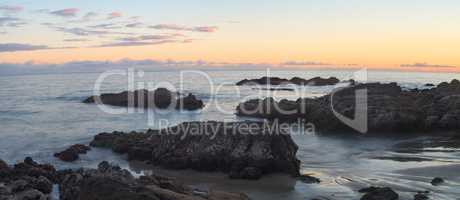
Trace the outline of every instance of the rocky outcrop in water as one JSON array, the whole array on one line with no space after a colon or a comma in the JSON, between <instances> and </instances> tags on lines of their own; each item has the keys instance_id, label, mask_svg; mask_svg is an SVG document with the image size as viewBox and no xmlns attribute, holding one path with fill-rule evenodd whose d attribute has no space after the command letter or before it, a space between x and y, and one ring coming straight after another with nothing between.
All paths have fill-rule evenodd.
<instances>
[{"instance_id":1,"label":"rocky outcrop in water","mask_svg":"<svg viewBox=\"0 0 460 200\"><path fill-rule=\"evenodd\" d=\"M319 86L334 85L340 82L340 80L334 77L327 78L315 77L311 79L305 79L297 77L295 77L291 79L287 79L276 77L261 77L263 78L255 79L245 79L236 83L236 85L240 86L243 85L278 85L291 84L300 85Z\"/></svg>"},{"instance_id":2,"label":"rocky outcrop in water","mask_svg":"<svg viewBox=\"0 0 460 200\"><path fill-rule=\"evenodd\" d=\"M395 83L384 84L378 83L374 83L360 84L340 89L331 94L316 99L308 98L301 98L296 101L282 100L278 102L271 98L260 100L250 100L239 105L236 109L236 115L270 119L278 119L284 121L294 121L301 119L311 122L321 131L325 132L348 131L355 131L340 121L334 111L350 119L355 119L355 111L363 108L367 108L367 123L369 132L373 133L382 132L409 132L420 131L427 132L441 130L456 130L460 129L460 81L454 80L449 83L442 83L435 87L430 89L416 90L404 90ZM356 106L357 99L367 99L367 107L361 106ZM362 92L368 96L359 95Z\"/></svg>"},{"instance_id":3,"label":"rocky outcrop in water","mask_svg":"<svg viewBox=\"0 0 460 200\"><path fill-rule=\"evenodd\" d=\"M26 158L23 162L10 167L0 159L0 200L49 200L53 191L53 184L59 185L59 198L62 200L113 200L117 199L148 200L219 200L223 199L232 200L246 200L250 199L246 195L238 193L232 193L208 189L194 189L181 183L177 179L156 175L142 176L139 178L134 178L129 171L121 169L120 167L111 165L105 161L99 164L98 169L85 169L56 171L52 165L38 164L30 158Z\"/></svg>"},{"instance_id":4,"label":"rocky outcrop in water","mask_svg":"<svg viewBox=\"0 0 460 200\"><path fill-rule=\"evenodd\" d=\"M114 93L102 94L99 96L93 96L89 97L82 102L87 103L98 103L97 100L99 98L101 102L100 103L113 106L129 107L146 108L157 108L161 109L174 108L182 110L196 110L200 109L204 107L204 103L195 97L192 93L185 97L181 97L176 93L169 90L165 88L159 88L152 92L147 90L126 91L119 93Z\"/></svg>"},{"instance_id":5,"label":"rocky outcrop in water","mask_svg":"<svg viewBox=\"0 0 460 200\"><path fill-rule=\"evenodd\" d=\"M175 179L156 175L142 176L137 179L132 176L129 171L123 170L116 166L113 166L106 162L99 163L98 169L90 169L73 171L68 173L64 177L60 187L60 200L110 200L119 199L142 200L219 200L223 199L232 200L247 200L249 199L245 194L230 193L212 190L202 191L195 190L180 183Z\"/></svg>"},{"instance_id":6,"label":"rocky outcrop in water","mask_svg":"<svg viewBox=\"0 0 460 200\"><path fill-rule=\"evenodd\" d=\"M257 179L266 174L275 173L286 173L295 176L299 176L299 160L295 157L298 148L286 131L275 128L270 129L269 124L256 122L237 122L233 123L215 122L188 122L173 127L161 130L149 130L145 132L134 132L126 133L118 132L98 134L91 143L91 146L109 148L118 153L126 153L131 160L147 161L156 165L171 169L192 169L200 171L221 171L227 173L231 178L244 179Z\"/></svg>"},{"instance_id":7,"label":"rocky outcrop in water","mask_svg":"<svg viewBox=\"0 0 460 200\"><path fill-rule=\"evenodd\" d=\"M86 154L87 152L87 151L91 150L91 148L85 145L80 144L77 144L73 145L67 149L61 152L59 152L53 155L63 161L67 162L71 162L75 161L79 159L79 154Z\"/></svg>"},{"instance_id":8,"label":"rocky outcrop in water","mask_svg":"<svg viewBox=\"0 0 460 200\"><path fill-rule=\"evenodd\" d=\"M443 183L444 183L444 179L437 177L435 177L431 182L431 183L433 186L437 186Z\"/></svg>"}]
</instances>

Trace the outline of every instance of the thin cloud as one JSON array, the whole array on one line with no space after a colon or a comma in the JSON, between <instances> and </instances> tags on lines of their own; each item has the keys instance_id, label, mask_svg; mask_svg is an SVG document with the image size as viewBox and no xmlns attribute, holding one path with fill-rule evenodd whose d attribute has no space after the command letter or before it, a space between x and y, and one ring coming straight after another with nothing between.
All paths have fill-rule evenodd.
<instances>
[{"instance_id":1,"label":"thin cloud","mask_svg":"<svg viewBox=\"0 0 460 200\"><path fill-rule=\"evenodd\" d=\"M26 22L10 22L12 23L8 23L7 26L10 27L17 27L15 28L24 27L22 26L29 24Z\"/></svg>"},{"instance_id":2,"label":"thin cloud","mask_svg":"<svg viewBox=\"0 0 460 200\"><path fill-rule=\"evenodd\" d=\"M5 6L0 6L0 11L8 12L13 13L15 13L23 11L23 7L22 6L18 6L4 5Z\"/></svg>"},{"instance_id":3,"label":"thin cloud","mask_svg":"<svg viewBox=\"0 0 460 200\"><path fill-rule=\"evenodd\" d=\"M419 62L421 63L407 64L403 64L399 66L404 67L408 67L425 68L454 68L457 66L441 65L435 64L431 64L424 62Z\"/></svg>"},{"instance_id":4,"label":"thin cloud","mask_svg":"<svg viewBox=\"0 0 460 200\"><path fill-rule=\"evenodd\" d=\"M19 18L11 17L0 17L0 27L7 27L16 28L21 27L27 24L28 23Z\"/></svg>"},{"instance_id":5,"label":"thin cloud","mask_svg":"<svg viewBox=\"0 0 460 200\"><path fill-rule=\"evenodd\" d=\"M96 19L99 15L98 13L94 12L87 12L86 14L81 17L81 18L77 20L69 21L69 23L83 23L92 21Z\"/></svg>"},{"instance_id":6,"label":"thin cloud","mask_svg":"<svg viewBox=\"0 0 460 200\"><path fill-rule=\"evenodd\" d=\"M94 20L92 19L96 18L99 14L95 12L89 12L85 14L82 18L82 20L87 21Z\"/></svg>"},{"instance_id":7,"label":"thin cloud","mask_svg":"<svg viewBox=\"0 0 460 200\"><path fill-rule=\"evenodd\" d=\"M316 66L327 65L332 65L330 64L321 62L309 61L286 61L288 62L281 63L281 65L296 66L311 66L318 65Z\"/></svg>"},{"instance_id":8,"label":"thin cloud","mask_svg":"<svg viewBox=\"0 0 460 200\"><path fill-rule=\"evenodd\" d=\"M102 29L120 29L123 27L116 25L118 24L112 23L106 23L104 24L100 24L89 26L88 26L89 28Z\"/></svg>"},{"instance_id":9,"label":"thin cloud","mask_svg":"<svg viewBox=\"0 0 460 200\"><path fill-rule=\"evenodd\" d=\"M122 13L120 12L113 12L108 14L108 19L113 19L122 17Z\"/></svg>"},{"instance_id":10,"label":"thin cloud","mask_svg":"<svg viewBox=\"0 0 460 200\"><path fill-rule=\"evenodd\" d=\"M29 51L38 50L49 49L51 48L45 45L35 45L29 44L11 43L0 43L0 52L8 52L25 51Z\"/></svg>"},{"instance_id":11,"label":"thin cloud","mask_svg":"<svg viewBox=\"0 0 460 200\"><path fill-rule=\"evenodd\" d=\"M190 27L182 26L174 24L157 24L159 25L149 26L149 28L161 30L167 30L184 31L203 32L207 32L209 33L214 32L218 30L218 27L214 26L204 26Z\"/></svg>"},{"instance_id":12,"label":"thin cloud","mask_svg":"<svg viewBox=\"0 0 460 200\"><path fill-rule=\"evenodd\" d=\"M145 41L141 41L123 42L117 42L111 43L95 46L96 47L119 47L138 46L144 46L157 45L169 43L177 43L181 41L175 40L159 40L157 41L153 41L149 42Z\"/></svg>"},{"instance_id":13,"label":"thin cloud","mask_svg":"<svg viewBox=\"0 0 460 200\"><path fill-rule=\"evenodd\" d=\"M174 38L178 36L174 35L140 35L142 36L128 37L120 38L117 40L128 42L146 41L149 40L169 40Z\"/></svg>"},{"instance_id":14,"label":"thin cloud","mask_svg":"<svg viewBox=\"0 0 460 200\"><path fill-rule=\"evenodd\" d=\"M191 30L193 31L200 32L210 32L208 33L216 32L218 28L215 26L203 26L199 27L195 27Z\"/></svg>"},{"instance_id":15,"label":"thin cloud","mask_svg":"<svg viewBox=\"0 0 460 200\"><path fill-rule=\"evenodd\" d=\"M144 24L140 22L135 22L137 23L132 23L125 25L126 27L131 28L136 28L143 27Z\"/></svg>"},{"instance_id":16,"label":"thin cloud","mask_svg":"<svg viewBox=\"0 0 460 200\"><path fill-rule=\"evenodd\" d=\"M75 38L71 39L65 39L62 41L69 42L84 42L91 41L89 39L81 38Z\"/></svg>"},{"instance_id":17,"label":"thin cloud","mask_svg":"<svg viewBox=\"0 0 460 200\"><path fill-rule=\"evenodd\" d=\"M58 31L75 35L80 36L102 35L114 34L115 35L131 35L131 33L119 32L110 31L104 30L94 30L82 28L74 27L76 28L58 27L53 27Z\"/></svg>"},{"instance_id":18,"label":"thin cloud","mask_svg":"<svg viewBox=\"0 0 460 200\"><path fill-rule=\"evenodd\" d=\"M0 43L0 53L7 52L26 51L35 51L39 50L56 49L74 49L79 47L50 47L46 45L35 45L31 44L13 43Z\"/></svg>"},{"instance_id":19,"label":"thin cloud","mask_svg":"<svg viewBox=\"0 0 460 200\"><path fill-rule=\"evenodd\" d=\"M59 10L49 12L49 14L50 14L62 17L76 17L79 11L79 9L75 8L69 8L65 9Z\"/></svg>"},{"instance_id":20,"label":"thin cloud","mask_svg":"<svg viewBox=\"0 0 460 200\"><path fill-rule=\"evenodd\" d=\"M0 27L3 26L5 26L9 24L10 23L16 23L20 21L21 21L21 19L13 17L0 17Z\"/></svg>"},{"instance_id":21,"label":"thin cloud","mask_svg":"<svg viewBox=\"0 0 460 200\"><path fill-rule=\"evenodd\" d=\"M50 13L50 10L48 9L36 9L38 10L34 10L33 12L38 13Z\"/></svg>"}]
</instances>

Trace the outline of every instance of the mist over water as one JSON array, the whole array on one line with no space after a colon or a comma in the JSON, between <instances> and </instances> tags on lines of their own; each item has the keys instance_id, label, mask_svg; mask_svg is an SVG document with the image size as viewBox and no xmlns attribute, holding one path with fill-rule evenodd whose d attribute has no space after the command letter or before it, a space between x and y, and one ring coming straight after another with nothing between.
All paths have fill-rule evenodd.
<instances>
[{"instance_id":1,"label":"mist over water","mask_svg":"<svg viewBox=\"0 0 460 200\"><path fill-rule=\"evenodd\" d=\"M222 112L213 103L200 112L170 112L165 114L155 113L151 119L146 112L115 115L104 113L95 105L80 103L87 97L93 95L94 83L100 74L94 73L12 76L0 76L0 158L12 164L28 155L39 161L53 164L60 168L94 167L102 160L112 161L137 173L148 173L149 167L127 162L123 157L112 153L108 150L94 149L74 163L64 163L54 158L52 154L76 143L88 143L93 136L101 132L124 131L153 129L188 121L204 121L208 120L227 121L250 120L246 118L238 118L233 113L236 106L248 96L261 98L271 96L279 100L284 98L295 100L300 95L291 91L275 91L257 90L250 86L239 87L241 94L237 94L234 84L243 79L266 77L266 71L205 71L211 78L212 84L202 75L195 73L184 74L184 84L181 90L180 72L175 71L145 72L144 76L135 78L136 82L170 83L184 94L191 92L207 103L212 99L226 112ZM358 196L357 189L370 185L387 185L401 192L401 199L411 199L415 192L428 190L432 191L432 199L457 199L460 195L460 148L448 148L422 149L418 151L404 151L395 147L399 143L417 141L421 138L402 138L398 139L380 138L343 138L298 134L292 135L299 148L297 156L302 161L302 173L312 174L322 180L321 184L308 185L285 176L273 175L254 182L229 180L219 173L202 173L187 171L163 171L198 187L203 186L248 193L254 199L354 199ZM459 74L437 73L393 72L368 71L368 82L397 82L405 88L423 88L426 83L436 84L456 78L460 78ZM270 71L271 75L283 78L301 77L306 78L335 76L341 80L351 79L354 71L331 71L295 70L297 71ZM115 76L106 79L102 85L102 92L119 92L127 90L127 77ZM307 97L323 96L333 90L333 85L322 87L304 87L302 94ZM436 176L447 177L447 183L440 187L431 187L430 180Z\"/></svg>"}]
</instances>

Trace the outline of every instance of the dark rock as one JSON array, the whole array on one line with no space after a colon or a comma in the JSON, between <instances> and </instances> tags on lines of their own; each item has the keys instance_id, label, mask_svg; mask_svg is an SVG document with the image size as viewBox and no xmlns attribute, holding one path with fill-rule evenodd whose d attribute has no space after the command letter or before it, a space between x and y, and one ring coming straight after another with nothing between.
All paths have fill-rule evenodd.
<instances>
[{"instance_id":1,"label":"dark rock","mask_svg":"<svg viewBox=\"0 0 460 200\"><path fill-rule=\"evenodd\" d=\"M350 127L337 117L339 114L351 120L355 118L356 111L360 109L364 109L363 106L357 107L356 102L357 99L367 98L367 118L363 115L363 120L367 120L367 131L370 133L390 133L399 134L403 132L408 133L432 133L440 131L447 131L460 130L460 84L453 80L451 83L442 83L434 88L417 91L407 91L403 90L395 83L384 84L378 83L373 83L359 84L339 89L328 95L317 98L301 98L296 101L282 100L278 102L271 98L261 100L257 99L250 100L239 104L236 109L236 114L240 116L263 118L271 120L278 120L288 122L295 122L302 120L313 123L318 131L323 133L328 132L356 132L356 130ZM365 97L356 98L360 92L366 93Z\"/></svg>"},{"instance_id":2,"label":"dark rock","mask_svg":"<svg viewBox=\"0 0 460 200\"><path fill-rule=\"evenodd\" d=\"M99 96L93 96L89 97L82 102L87 103L97 103L115 106L127 107L148 108L156 108L163 109L172 108L190 110L195 110L200 109L204 107L204 103L200 100L196 99L195 96L190 94L189 96L181 98L178 97L177 93L170 91L165 88L159 88L152 92L147 90L126 91L119 93L115 93L103 94Z\"/></svg>"},{"instance_id":3,"label":"dark rock","mask_svg":"<svg viewBox=\"0 0 460 200\"><path fill-rule=\"evenodd\" d=\"M0 171L9 170L9 167L7 163L2 160L0 160Z\"/></svg>"},{"instance_id":4,"label":"dark rock","mask_svg":"<svg viewBox=\"0 0 460 200\"><path fill-rule=\"evenodd\" d=\"M76 145L72 145L72 146L68 148L71 149L79 154L85 154L92 149L88 146L81 144L74 144Z\"/></svg>"},{"instance_id":5,"label":"dark rock","mask_svg":"<svg viewBox=\"0 0 460 200\"><path fill-rule=\"evenodd\" d=\"M163 109L167 108L173 104L174 103L173 100L174 99L176 95L172 92L165 88L157 88L153 93L153 103L155 106L155 107ZM145 101L148 102L150 101ZM150 93L149 95L151 95Z\"/></svg>"},{"instance_id":6,"label":"dark rock","mask_svg":"<svg viewBox=\"0 0 460 200\"><path fill-rule=\"evenodd\" d=\"M237 193L230 193L222 191L206 191L199 195L188 186L181 184L177 179L156 175L143 176L138 179L133 177L129 171L121 169L120 167L111 165L107 162L103 162L98 165L98 169L86 169L55 171L53 176L60 176L55 183L59 184L59 194L61 200L120 200L124 199L137 200L210 200L246 200L250 199L246 195ZM0 200L50 200L53 186L53 182L44 176L35 176L37 173L37 168L48 171L54 167L37 163L28 157L23 163L16 164L14 169L11 170L7 180L1 180L0 185Z\"/></svg>"},{"instance_id":7,"label":"dark rock","mask_svg":"<svg viewBox=\"0 0 460 200\"><path fill-rule=\"evenodd\" d=\"M287 79L276 77L261 77L263 78L255 79L245 79L236 83L236 85L240 86L243 85L278 85L289 84L302 85L319 86L334 85L340 82L337 78L333 77L327 78L315 77L311 79L304 79L299 77L295 77L289 80Z\"/></svg>"},{"instance_id":8,"label":"dark rock","mask_svg":"<svg viewBox=\"0 0 460 200\"><path fill-rule=\"evenodd\" d=\"M414 200L427 200L430 198L425 194L421 193L417 193L419 194L414 195Z\"/></svg>"},{"instance_id":9,"label":"dark rock","mask_svg":"<svg viewBox=\"0 0 460 200\"><path fill-rule=\"evenodd\" d=\"M302 85L319 86L334 85L340 82L340 80L334 77L327 78L315 77L311 79L310 79L305 82L297 83L293 82L296 84Z\"/></svg>"},{"instance_id":10,"label":"dark rock","mask_svg":"<svg viewBox=\"0 0 460 200\"><path fill-rule=\"evenodd\" d=\"M189 187L178 182L174 179L155 175L147 176L143 176L138 179L134 178L129 172L118 167L110 165L106 162L100 164L97 170L92 169L82 170L67 175L62 183L60 187L60 200L113 200L117 199L144 200L177 200L181 199L188 200L206 200L204 199L217 200L223 199L234 200L248 200L247 196L243 194L229 193L218 191L213 191L206 195L206 199L194 193Z\"/></svg>"},{"instance_id":11,"label":"dark rock","mask_svg":"<svg viewBox=\"0 0 460 200\"><path fill-rule=\"evenodd\" d=\"M263 175L261 170L257 168L253 167L246 167L239 171L235 171L231 172L229 177L233 179L242 179L253 180L257 180L261 178L262 176Z\"/></svg>"},{"instance_id":12,"label":"dark rock","mask_svg":"<svg viewBox=\"0 0 460 200\"><path fill-rule=\"evenodd\" d=\"M435 85L431 83L428 83L423 86L427 87L434 87Z\"/></svg>"},{"instance_id":13,"label":"dark rock","mask_svg":"<svg viewBox=\"0 0 460 200\"><path fill-rule=\"evenodd\" d=\"M321 182L320 179L309 175L301 175L299 178L299 180L305 183L310 184L315 183L319 183Z\"/></svg>"},{"instance_id":14,"label":"dark rock","mask_svg":"<svg viewBox=\"0 0 460 200\"><path fill-rule=\"evenodd\" d=\"M275 87L271 87L265 88L267 87L263 87L261 88L252 88L255 89L263 90L274 91L295 91L295 89L293 88L285 88Z\"/></svg>"},{"instance_id":15,"label":"dark rock","mask_svg":"<svg viewBox=\"0 0 460 200\"><path fill-rule=\"evenodd\" d=\"M359 192L363 193L367 193L360 199L363 200L397 200L399 197L399 195L390 188L384 187L386 188L371 187L369 188L365 188L360 190Z\"/></svg>"},{"instance_id":16,"label":"dark rock","mask_svg":"<svg viewBox=\"0 0 460 200\"><path fill-rule=\"evenodd\" d=\"M433 186L437 186L443 183L444 183L444 179L437 177L435 177L431 182L431 183Z\"/></svg>"},{"instance_id":17,"label":"dark rock","mask_svg":"<svg viewBox=\"0 0 460 200\"><path fill-rule=\"evenodd\" d=\"M72 150L68 149L61 152L60 152L53 155L63 161L67 162L71 162L75 161L79 159L79 157L78 153Z\"/></svg>"},{"instance_id":18,"label":"dark rock","mask_svg":"<svg viewBox=\"0 0 460 200\"><path fill-rule=\"evenodd\" d=\"M85 145L79 144L75 144L77 145L73 145L67 149L61 152L55 154L53 155L63 161L68 162L72 162L77 160L78 158L79 160L79 154L86 154L91 148Z\"/></svg>"},{"instance_id":19,"label":"dark rock","mask_svg":"<svg viewBox=\"0 0 460 200\"><path fill-rule=\"evenodd\" d=\"M290 80L276 77L261 77L263 78L255 79L249 79L251 80L245 79L236 83L236 85L240 85L238 86L245 85L275 85L288 84Z\"/></svg>"},{"instance_id":20,"label":"dark rock","mask_svg":"<svg viewBox=\"0 0 460 200\"><path fill-rule=\"evenodd\" d=\"M55 172L54 168L50 165L45 165L39 164L34 161L28 156L24 161L24 162L16 164L13 168L8 167L7 163L2 162L0 163L2 170L2 175L0 178L0 199L11 200L47 200L50 198L49 195L51 193L53 184L51 180L55 177Z\"/></svg>"},{"instance_id":21,"label":"dark rock","mask_svg":"<svg viewBox=\"0 0 460 200\"><path fill-rule=\"evenodd\" d=\"M18 180L16 180L10 183L9 185L11 189L12 192L17 193L15 192L20 192L26 190L28 186L28 182L22 179Z\"/></svg>"},{"instance_id":22,"label":"dark rock","mask_svg":"<svg viewBox=\"0 0 460 200\"><path fill-rule=\"evenodd\" d=\"M21 163L15 164L12 172L11 172L14 177L30 176L31 177L38 178L42 176L46 178L52 182L56 182L56 170L53 165L45 164L39 164L34 161L29 157L28 157Z\"/></svg>"},{"instance_id":23,"label":"dark rock","mask_svg":"<svg viewBox=\"0 0 460 200\"><path fill-rule=\"evenodd\" d=\"M176 108L180 110L198 110L203 108L204 106L204 105L203 101L196 98L196 96L190 93L188 96L181 98L178 101Z\"/></svg>"},{"instance_id":24,"label":"dark rock","mask_svg":"<svg viewBox=\"0 0 460 200\"><path fill-rule=\"evenodd\" d=\"M9 176L10 173L12 169L8 166L8 164L4 162L4 161L0 159L0 181L8 176Z\"/></svg>"},{"instance_id":25,"label":"dark rock","mask_svg":"<svg viewBox=\"0 0 460 200\"><path fill-rule=\"evenodd\" d=\"M36 178L32 180L31 184L32 188L36 189L40 191L45 194L48 194L52 192L52 189L53 183L45 177L41 176L38 178Z\"/></svg>"},{"instance_id":26,"label":"dark rock","mask_svg":"<svg viewBox=\"0 0 460 200\"><path fill-rule=\"evenodd\" d=\"M286 173L295 176L299 176L299 161L296 157L297 147L285 130L273 128L268 124L256 122L237 122L233 123L215 122L189 122L161 130L150 130L144 133L135 132L127 133L102 133L94 137L91 145L95 147L111 148L115 152L128 154L128 158L136 160L147 161L157 165L172 169L192 169L200 171L220 171L228 173L234 178L256 179L265 174L276 173Z\"/></svg>"},{"instance_id":27,"label":"dark rock","mask_svg":"<svg viewBox=\"0 0 460 200\"><path fill-rule=\"evenodd\" d=\"M49 198L49 196L44 194L43 193L39 191L34 189L29 189L31 190L28 190L15 194L15 199L22 200L48 200Z\"/></svg>"}]
</instances>

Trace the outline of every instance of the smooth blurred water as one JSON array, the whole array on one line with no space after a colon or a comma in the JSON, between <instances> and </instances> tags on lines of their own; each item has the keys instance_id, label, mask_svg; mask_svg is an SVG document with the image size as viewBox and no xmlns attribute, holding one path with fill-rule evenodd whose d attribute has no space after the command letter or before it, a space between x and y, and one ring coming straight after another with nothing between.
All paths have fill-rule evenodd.
<instances>
[{"instance_id":1,"label":"smooth blurred water","mask_svg":"<svg viewBox=\"0 0 460 200\"><path fill-rule=\"evenodd\" d=\"M247 120L243 118L237 118L233 113L238 103L248 98L272 96L278 99L297 99L300 95L310 97L321 96L333 90L334 86L294 88L301 92L257 90L249 86L235 87L234 83L245 78L258 78L266 75L266 71L239 71L215 70L206 72L211 79L212 83L202 74L192 73L185 74L181 90L180 71L146 72L143 77L135 77L136 84L150 82L156 85L163 83L170 83L182 93L192 92L208 104L202 112L180 112L176 111L162 114L155 112L149 117L148 113L139 111L134 113L114 115L103 112L97 106L80 103L87 97L92 95L95 82L100 75L96 73L13 76L0 76L0 158L10 163L18 162L28 155L41 162L51 163L60 168L95 167L101 160L108 160L139 173L145 169L126 162L122 156L116 155L107 150L95 149L75 163L64 163L54 158L52 154L76 143L88 143L95 134L105 131L122 131L141 130L177 124L186 121L198 121L213 120L224 121ZM196 185L201 184L217 188L248 193L254 199L356 199L359 195L356 190L369 185L389 185L402 193L402 199L411 199L415 192L428 190L433 191L432 199L457 199L460 195L460 154L458 149L411 153L398 153L392 149L394 144L403 141L392 139L367 139L322 137L314 135L295 135L294 139L299 146L298 158L302 161L302 172L314 174L323 180L322 184L308 185L283 176L271 176L255 182L227 180L221 174L173 171L165 171ZM402 86L408 88L422 87L427 83L438 83L460 77L458 74L436 73L392 72L368 71L368 82L397 82ZM305 71L273 71L270 75L286 78L299 77L305 78L334 76L342 80L353 78L353 71ZM126 76L111 76L102 83L102 92L120 92L128 89ZM418 157L425 158L424 162L401 162L374 158L383 156L388 157ZM428 183L434 176L445 176L448 181L444 186L434 187Z\"/></svg>"}]
</instances>

